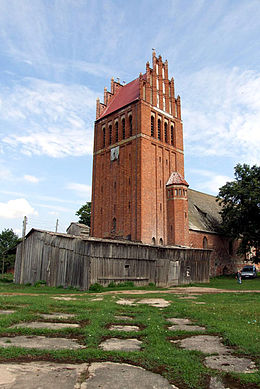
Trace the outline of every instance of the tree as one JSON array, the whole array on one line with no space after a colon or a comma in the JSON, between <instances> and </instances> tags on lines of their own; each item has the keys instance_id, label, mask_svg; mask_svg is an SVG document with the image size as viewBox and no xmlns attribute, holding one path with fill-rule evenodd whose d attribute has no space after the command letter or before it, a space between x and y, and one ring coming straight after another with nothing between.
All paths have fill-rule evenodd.
<instances>
[{"instance_id":1,"label":"tree","mask_svg":"<svg viewBox=\"0 0 260 389\"><path fill-rule=\"evenodd\" d=\"M85 224L90 227L91 223L91 202L88 202L80 208L76 213L77 216L79 216L79 222Z\"/></svg>"},{"instance_id":2,"label":"tree","mask_svg":"<svg viewBox=\"0 0 260 389\"><path fill-rule=\"evenodd\" d=\"M223 232L233 239L240 239L239 253L244 254L250 252L251 248L254 247L256 251L256 255L255 262L260 261L259 257L260 243L260 167L255 165L251 167L246 164L239 164L235 166L235 181L228 182L220 188L217 198L222 207L221 211Z\"/></svg>"},{"instance_id":3,"label":"tree","mask_svg":"<svg viewBox=\"0 0 260 389\"><path fill-rule=\"evenodd\" d=\"M0 234L0 258L4 268L1 269L5 271L9 268L11 268L14 266L15 258L15 254L11 254L7 251L15 247L20 241L19 237L16 235L12 229L4 229Z\"/></svg>"}]
</instances>

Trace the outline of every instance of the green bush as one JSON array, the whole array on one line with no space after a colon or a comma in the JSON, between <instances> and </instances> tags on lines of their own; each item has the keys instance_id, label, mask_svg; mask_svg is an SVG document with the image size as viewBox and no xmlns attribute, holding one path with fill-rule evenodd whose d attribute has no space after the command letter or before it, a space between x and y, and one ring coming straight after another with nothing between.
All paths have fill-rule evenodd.
<instances>
[{"instance_id":1,"label":"green bush","mask_svg":"<svg viewBox=\"0 0 260 389\"><path fill-rule=\"evenodd\" d=\"M90 285L89 290L91 292L101 292L105 289L104 288L101 284L97 283L93 283L95 284Z\"/></svg>"},{"instance_id":2,"label":"green bush","mask_svg":"<svg viewBox=\"0 0 260 389\"><path fill-rule=\"evenodd\" d=\"M108 288L112 288L116 287L116 283L113 281L108 284Z\"/></svg>"},{"instance_id":3,"label":"green bush","mask_svg":"<svg viewBox=\"0 0 260 389\"><path fill-rule=\"evenodd\" d=\"M41 287L46 285L46 281L42 280L38 281L34 284L34 287Z\"/></svg>"},{"instance_id":4,"label":"green bush","mask_svg":"<svg viewBox=\"0 0 260 389\"><path fill-rule=\"evenodd\" d=\"M132 281L124 281L126 282L122 282L116 285L119 287L134 287L134 282Z\"/></svg>"}]
</instances>

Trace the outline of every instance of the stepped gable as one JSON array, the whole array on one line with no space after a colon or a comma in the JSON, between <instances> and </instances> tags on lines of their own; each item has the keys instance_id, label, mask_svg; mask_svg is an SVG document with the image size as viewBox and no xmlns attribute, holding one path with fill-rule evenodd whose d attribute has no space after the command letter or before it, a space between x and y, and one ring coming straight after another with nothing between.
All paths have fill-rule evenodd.
<instances>
[{"instance_id":1,"label":"stepped gable","mask_svg":"<svg viewBox=\"0 0 260 389\"><path fill-rule=\"evenodd\" d=\"M204 193L190 189L188 189L188 208L189 224L189 228L193 230L209 232L219 232L219 228L221 223L221 214L220 216L221 207L217 201L215 196Z\"/></svg>"},{"instance_id":2,"label":"stepped gable","mask_svg":"<svg viewBox=\"0 0 260 389\"><path fill-rule=\"evenodd\" d=\"M111 100L106 108L102 113L98 119L100 119L106 116L131 103L136 100L138 100L140 96L139 85L139 78L137 78L124 86L118 90L116 94L111 98Z\"/></svg>"}]
</instances>

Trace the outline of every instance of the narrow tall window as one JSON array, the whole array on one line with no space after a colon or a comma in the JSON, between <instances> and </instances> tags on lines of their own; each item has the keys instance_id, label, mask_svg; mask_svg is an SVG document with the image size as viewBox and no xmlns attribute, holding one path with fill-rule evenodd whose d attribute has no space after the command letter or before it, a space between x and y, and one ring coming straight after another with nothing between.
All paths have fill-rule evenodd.
<instances>
[{"instance_id":1,"label":"narrow tall window","mask_svg":"<svg viewBox=\"0 0 260 389\"><path fill-rule=\"evenodd\" d=\"M143 86L143 100L146 100L146 94L145 83Z\"/></svg>"},{"instance_id":2,"label":"narrow tall window","mask_svg":"<svg viewBox=\"0 0 260 389\"><path fill-rule=\"evenodd\" d=\"M159 94L157 92L157 106L159 109Z\"/></svg>"},{"instance_id":3,"label":"narrow tall window","mask_svg":"<svg viewBox=\"0 0 260 389\"><path fill-rule=\"evenodd\" d=\"M116 218L113 218L112 223L112 232L115 232L116 230Z\"/></svg>"},{"instance_id":4,"label":"narrow tall window","mask_svg":"<svg viewBox=\"0 0 260 389\"><path fill-rule=\"evenodd\" d=\"M118 122L115 123L116 139L116 142L118 142Z\"/></svg>"},{"instance_id":5,"label":"narrow tall window","mask_svg":"<svg viewBox=\"0 0 260 389\"><path fill-rule=\"evenodd\" d=\"M129 135L131 138L132 134L132 115L130 115L129 118Z\"/></svg>"},{"instance_id":6,"label":"narrow tall window","mask_svg":"<svg viewBox=\"0 0 260 389\"><path fill-rule=\"evenodd\" d=\"M178 113L177 102L175 102L175 117L178 117Z\"/></svg>"},{"instance_id":7,"label":"narrow tall window","mask_svg":"<svg viewBox=\"0 0 260 389\"><path fill-rule=\"evenodd\" d=\"M112 125L109 125L109 145L111 145L112 141Z\"/></svg>"},{"instance_id":8,"label":"narrow tall window","mask_svg":"<svg viewBox=\"0 0 260 389\"><path fill-rule=\"evenodd\" d=\"M155 117L151 116L151 136L154 137L154 118Z\"/></svg>"},{"instance_id":9,"label":"narrow tall window","mask_svg":"<svg viewBox=\"0 0 260 389\"><path fill-rule=\"evenodd\" d=\"M161 140L161 121L162 120L158 119L158 139Z\"/></svg>"},{"instance_id":10,"label":"narrow tall window","mask_svg":"<svg viewBox=\"0 0 260 389\"><path fill-rule=\"evenodd\" d=\"M125 120L123 117L122 122L122 138L125 139Z\"/></svg>"},{"instance_id":11,"label":"narrow tall window","mask_svg":"<svg viewBox=\"0 0 260 389\"><path fill-rule=\"evenodd\" d=\"M175 126L171 125L171 145L174 145L174 127Z\"/></svg>"},{"instance_id":12,"label":"narrow tall window","mask_svg":"<svg viewBox=\"0 0 260 389\"><path fill-rule=\"evenodd\" d=\"M208 248L208 242L207 237L204 237L203 240L203 248L206 249Z\"/></svg>"},{"instance_id":13,"label":"narrow tall window","mask_svg":"<svg viewBox=\"0 0 260 389\"><path fill-rule=\"evenodd\" d=\"M103 149L105 147L106 139L105 126L103 129Z\"/></svg>"},{"instance_id":14,"label":"narrow tall window","mask_svg":"<svg viewBox=\"0 0 260 389\"><path fill-rule=\"evenodd\" d=\"M166 104L165 97L163 97L163 110L166 111Z\"/></svg>"},{"instance_id":15,"label":"narrow tall window","mask_svg":"<svg viewBox=\"0 0 260 389\"><path fill-rule=\"evenodd\" d=\"M165 121L164 126L164 140L167 144L168 142L168 125Z\"/></svg>"}]
</instances>

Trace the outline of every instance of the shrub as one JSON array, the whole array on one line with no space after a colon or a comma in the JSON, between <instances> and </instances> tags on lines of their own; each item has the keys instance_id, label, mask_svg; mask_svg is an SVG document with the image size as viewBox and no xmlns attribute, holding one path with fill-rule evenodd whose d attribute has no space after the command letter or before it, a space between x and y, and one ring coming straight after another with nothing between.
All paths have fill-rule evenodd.
<instances>
[{"instance_id":1,"label":"shrub","mask_svg":"<svg viewBox=\"0 0 260 389\"><path fill-rule=\"evenodd\" d=\"M42 280L38 281L34 284L34 287L39 287L46 286L46 281Z\"/></svg>"},{"instance_id":2,"label":"shrub","mask_svg":"<svg viewBox=\"0 0 260 389\"><path fill-rule=\"evenodd\" d=\"M101 284L97 283L93 283L95 284L90 285L89 290L91 292L101 292L105 289L104 288Z\"/></svg>"}]
</instances>

